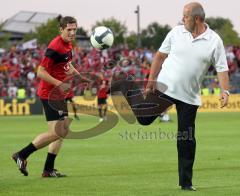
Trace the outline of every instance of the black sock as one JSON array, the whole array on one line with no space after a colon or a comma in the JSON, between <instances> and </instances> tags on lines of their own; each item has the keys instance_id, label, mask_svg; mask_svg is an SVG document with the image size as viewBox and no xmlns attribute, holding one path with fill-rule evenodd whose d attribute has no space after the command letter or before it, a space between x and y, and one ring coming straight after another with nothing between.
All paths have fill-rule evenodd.
<instances>
[{"instance_id":1,"label":"black sock","mask_svg":"<svg viewBox=\"0 0 240 196\"><path fill-rule=\"evenodd\" d=\"M75 106L73 105L72 109L73 108L74 115L76 118L77 114L77 110Z\"/></svg>"},{"instance_id":2,"label":"black sock","mask_svg":"<svg viewBox=\"0 0 240 196\"><path fill-rule=\"evenodd\" d=\"M18 152L19 156L24 159L27 159L29 155L33 153L33 152L37 150L37 148L31 143L24 148Z\"/></svg>"},{"instance_id":3,"label":"black sock","mask_svg":"<svg viewBox=\"0 0 240 196\"><path fill-rule=\"evenodd\" d=\"M99 113L99 117L102 118L102 108L100 108L98 109Z\"/></svg>"},{"instance_id":4,"label":"black sock","mask_svg":"<svg viewBox=\"0 0 240 196\"><path fill-rule=\"evenodd\" d=\"M45 161L44 171L50 171L48 172L53 171L54 167L54 165L55 159L57 155L52 153L48 153L47 156L46 163Z\"/></svg>"}]
</instances>

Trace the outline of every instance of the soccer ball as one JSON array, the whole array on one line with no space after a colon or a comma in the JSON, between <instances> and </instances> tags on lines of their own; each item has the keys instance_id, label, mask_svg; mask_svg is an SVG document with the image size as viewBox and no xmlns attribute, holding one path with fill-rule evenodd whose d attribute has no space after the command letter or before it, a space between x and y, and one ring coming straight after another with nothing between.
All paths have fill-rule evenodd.
<instances>
[{"instance_id":1,"label":"soccer ball","mask_svg":"<svg viewBox=\"0 0 240 196\"><path fill-rule=\"evenodd\" d=\"M112 31L107 27L103 26L99 26L95 28L91 34L90 41L92 46L95 48L100 50L110 48L112 46L114 39L114 37Z\"/></svg>"}]
</instances>

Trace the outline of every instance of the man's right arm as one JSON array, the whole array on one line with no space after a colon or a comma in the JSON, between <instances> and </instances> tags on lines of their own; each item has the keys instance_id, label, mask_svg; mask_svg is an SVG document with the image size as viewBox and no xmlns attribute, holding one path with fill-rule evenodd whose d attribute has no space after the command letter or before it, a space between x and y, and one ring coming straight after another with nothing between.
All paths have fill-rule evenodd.
<instances>
[{"instance_id":1,"label":"man's right arm","mask_svg":"<svg viewBox=\"0 0 240 196\"><path fill-rule=\"evenodd\" d=\"M168 55L164 53L162 53L158 51L157 51L154 57L151 67L150 71L149 80L156 80L159 73L162 67L162 65L164 61L167 57Z\"/></svg>"},{"instance_id":2,"label":"man's right arm","mask_svg":"<svg viewBox=\"0 0 240 196\"><path fill-rule=\"evenodd\" d=\"M156 83L157 77L162 67L162 65L165 59L167 58L168 54L167 54L157 51L154 57L150 70L150 74L148 79L148 83L146 87L146 92L153 91L156 89Z\"/></svg>"},{"instance_id":3,"label":"man's right arm","mask_svg":"<svg viewBox=\"0 0 240 196\"><path fill-rule=\"evenodd\" d=\"M37 73L37 77L38 77L51 84L55 86L58 86L63 83L61 81L56 79L49 74L43 66L39 65Z\"/></svg>"}]
</instances>

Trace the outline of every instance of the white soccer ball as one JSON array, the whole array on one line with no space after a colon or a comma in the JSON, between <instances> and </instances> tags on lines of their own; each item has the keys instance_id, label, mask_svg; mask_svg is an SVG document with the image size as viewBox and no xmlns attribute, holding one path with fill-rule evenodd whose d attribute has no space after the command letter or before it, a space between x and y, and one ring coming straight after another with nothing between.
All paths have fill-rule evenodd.
<instances>
[{"instance_id":1,"label":"white soccer ball","mask_svg":"<svg viewBox=\"0 0 240 196\"><path fill-rule=\"evenodd\" d=\"M112 45L114 41L114 37L112 31L107 27L103 26L99 26L95 28L91 34L90 41L93 47L100 50L110 48Z\"/></svg>"}]
</instances>

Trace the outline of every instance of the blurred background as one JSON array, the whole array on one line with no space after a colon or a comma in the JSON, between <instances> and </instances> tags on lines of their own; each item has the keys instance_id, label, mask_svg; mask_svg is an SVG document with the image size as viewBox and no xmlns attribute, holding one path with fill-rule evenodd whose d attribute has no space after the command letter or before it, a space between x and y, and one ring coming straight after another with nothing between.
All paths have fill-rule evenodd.
<instances>
[{"instance_id":1,"label":"blurred background","mask_svg":"<svg viewBox=\"0 0 240 196\"><path fill-rule=\"evenodd\" d=\"M50 40L58 34L58 19L63 15L71 15L76 17L79 23L76 42L74 44L74 51L73 62L80 72L92 73L92 79L97 81L90 89L92 94L96 94L96 89L99 84L95 77L96 75L102 78L110 78L113 74L124 71L135 75L137 80L144 80L148 74L154 54L161 44L168 32L181 21L183 5L188 1L168 1L163 4L154 2L150 3L144 0L132 1L127 4L117 3L112 6L112 2L107 0L99 2L89 3L82 1L77 1L71 0L67 2L47 1L36 2L26 1L21 2L10 0L6 7L0 11L0 97L6 99L19 98L35 98L38 81L36 77L36 70L41 61L45 50ZM227 58L231 83L230 89L231 93L240 93L240 48L239 25L236 21L237 10L234 1L220 2L214 1L200 1L205 9L206 13L206 21L212 29L220 35L224 42ZM97 51L90 46L89 37L93 28L100 25L105 25L112 29L115 38L113 47L109 50ZM204 80L202 87L203 88L202 95L208 95L213 94L218 95L220 91L214 68L211 66ZM80 85L74 89L74 95L84 95L85 87ZM113 64L114 70L106 70L110 63ZM124 59L128 61L127 63L121 63Z\"/></svg>"},{"instance_id":2,"label":"blurred background","mask_svg":"<svg viewBox=\"0 0 240 196\"><path fill-rule=\"evenodd\" d=\"M58 162L58 168L64 168L69 177L62 180L52 181L50 187L48 182L39 178L44 160L44 149L37 154L42 156L31 156L29 170L31 174L28 178L24 178L18 174L9 156L25 143L31 141L34 136L47 129L41 103L36 95L39 80L36 76L37 69L43 57L48 44L58 33L58 21L60 17L68 15L76 17L78 21L78 29L73 51L73 63L77 70L92 79L94 83L90 86L80 83L74 87L74 102L97 108L96 96L102 80L110 80L113 76L117 77L124 73L133 74L138 81L147 80L153 58L168 32L176 25L181 23L183 6L190 1L180 0L170 0L166 1L146 0L117 1L109 0L94 1L76 0L43 0L39 1L27 0L9 0L1 3L0 12L0 123L1 127L0 148L1 167L0 178L0 195L126 195L186 195L178 189L176 140L177 118L174 108L162 116L150 126L144 127L136 123L130 124L119 117L117 125L110 131L95 137L84 140L66 140ZM218 100L220 92L215 69L212 64L204 78L201 91L203 103L199 110L196 122L196 130L198 146L194 177L194 184L199 188L195 195L239 195L240 191L239 158L239 142L240 134L239 130L240 98L240 32L239 11L240 3L235 0L222 1L214 0L200 0L206 12L206 23L219 34L224 43L229 70L231 96L227 107L222 109ZM92 48L89 39L93 28L100 25L108 26L113 32L115 40L113 45L110 49L99 51ZM97 116L84 115L78 110L80 120L74 120L72 126L73 130L87 130L97 126L99 122ZM108 109L116 113L110 96L108 102ZM119 107L127 106L119 102Z\"/></svg>"}]
</instances>

